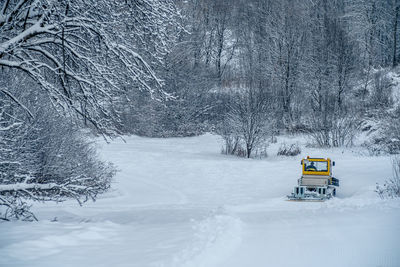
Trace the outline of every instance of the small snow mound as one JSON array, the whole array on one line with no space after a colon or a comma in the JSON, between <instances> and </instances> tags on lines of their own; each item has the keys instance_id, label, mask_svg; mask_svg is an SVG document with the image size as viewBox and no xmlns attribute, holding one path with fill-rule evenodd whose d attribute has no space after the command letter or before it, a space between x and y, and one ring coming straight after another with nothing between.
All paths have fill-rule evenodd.
<instances>
[{"instance_id":1,"label":"small snow mound","mask_svg":"<svg viewBox=\"0 0 400 267\"><path fill-rule=\"evenodd\" d=\"M231 215L221 214L216 214L205 219L199 222L194 222L193 228L195 231L193 241L190 246L174 256L172 262L169 266L194 267L209 267L216 266L234 253L235 249L240 245L241 241L242 223L240 219Z\"/></svg>"}]
</instances>

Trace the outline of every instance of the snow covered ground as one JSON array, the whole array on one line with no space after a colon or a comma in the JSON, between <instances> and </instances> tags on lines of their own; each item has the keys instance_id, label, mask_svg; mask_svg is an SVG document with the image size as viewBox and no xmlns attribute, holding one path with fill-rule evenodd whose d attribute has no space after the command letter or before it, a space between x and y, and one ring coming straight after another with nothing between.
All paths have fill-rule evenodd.
<instances>
[{"instance_id":1,"label":"snow covered ground","mask_svg":"<svg viewBox=\"0 0 400 267\"><path fill-rule=\"evenodd\" d=\"M267 159L242 159L220 154L221 140L216 136L208 134L201 137L160 139L126 137L126 143L118 139L107 145L103 144L101 150L102 156L116 164L120 171L115 178L112 190L94 202L79 208L75 202L35 204L34 211L40 222L23 222L0 223L0 266L141 266L224 266L228 267L242 266L400 266L400 200L382 200L373 192L376 182L382 183L392 175L390 158L370 156L358 149L344 149L324 150L304 147L304 139L277 138L279 142L300 142L303 154L296 157L275 157L279 143L270 146ZM341 183L337 198L329 201L307 203L285 201L285 196L290 193L300 174L300 158L308 155L319 157L329 157L336 161L334 173Z\"/></svg>"}]
</instances>

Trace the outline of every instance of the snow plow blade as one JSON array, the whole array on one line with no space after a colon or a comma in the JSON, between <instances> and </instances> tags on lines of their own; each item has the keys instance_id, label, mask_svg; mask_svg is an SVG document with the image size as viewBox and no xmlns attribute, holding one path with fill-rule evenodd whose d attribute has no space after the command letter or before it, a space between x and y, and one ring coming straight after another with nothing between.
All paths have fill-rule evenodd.
<instances>
[{"instance_id":1,"label":"snow plow blade","mask_svg":"<svg viewBox=\"0 0 400 267\"><path fill-rule=\"evenodd\" d=\"M306 202L323 202L329 198L313 197L306 197L300 198L292 196L289 196L288 194L287 199L288 197L287 201L291 201Z\"/></svg>"},{"instance_id":2,"label":"snow plow blade","mask_svg":"<svg viewBox=\"0 0 400 267\"><path fill-rule=\"evenodd\" d=\"M323 186L319 187L319 186L312 187L306 186L296 186L291 194L287 196L288 200L297 201L324 201L331 198L331 197L335 196L336 192L336 189L331 187Z\"/></svg>"}]
</instances>

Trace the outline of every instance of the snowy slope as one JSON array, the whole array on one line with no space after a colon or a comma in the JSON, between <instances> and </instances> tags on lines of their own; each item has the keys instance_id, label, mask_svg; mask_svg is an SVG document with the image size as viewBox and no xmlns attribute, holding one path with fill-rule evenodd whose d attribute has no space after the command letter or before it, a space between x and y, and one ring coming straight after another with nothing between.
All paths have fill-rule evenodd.
<instances>
[{"instance_id":1,"label":"snowy slope","mask_svg":"<svg viewBox=\"0 0 400 267\"><path fill-rule=\"evenodd\" d=\"M103 157L115 163L120 170L109 193L104 195L96 202L80 207L73 202L57 204L35 204L34 211L41 221L32 223L22 222L0 223L0 266L221 266L400 266L400 254L397 246L400 235L400 200L380 200L373 191L377 182L381 183L392 175L390 158L363 156L362 150L323 150L304 147L305 139L277 138L281 142L301 142L303 153L300 157L288 158L275 156L279 143L269 147L270 157L262 160L237 158L219 154L222 142L218 137L208 134L200 137L184 138L155 139L135 137L127 137L125 142L117 140L108 145L102 144L101 150ZM300 174L300 158L306 155L324 157L328 156L336 161L334 175L342 180L337 199L325 202L305 203L285 201L285 196L290 193Z\"/></svg>"}]
</instances>

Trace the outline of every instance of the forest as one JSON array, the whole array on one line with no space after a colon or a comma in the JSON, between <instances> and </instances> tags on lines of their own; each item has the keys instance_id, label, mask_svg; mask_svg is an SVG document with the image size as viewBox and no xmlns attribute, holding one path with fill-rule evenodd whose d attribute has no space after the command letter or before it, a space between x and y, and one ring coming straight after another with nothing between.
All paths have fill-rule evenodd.
<instances>
[{"instance_id":1,"label":"forest","mask_svg":"<svg viewBox=\"0 0 400 267\"><path fill-rule=\"evenodd\" d=\"M115 166L99 159L93 139L99 136L108 141L130 135L161 138L194 136L210 133L219 134L224 140L223 153L245 158L262 156L268 145L279 135L306 134L312 141L313 146L325 148L352 146L361 133L368 136L361 144L373 154L400 154L400 94L396 86L400 79L400 0L395 0L182 0L0 0L0 220L36 220L30 209L30 201L62 201L73 198L81 204L107 191L117 170ZM281 152L292 154L295 147ZM400 160L393 164L400 170Z\"/></svg>"}]
</instances>

